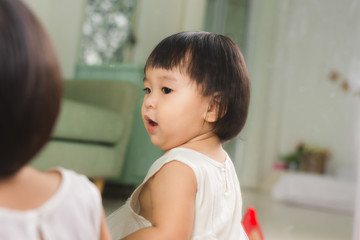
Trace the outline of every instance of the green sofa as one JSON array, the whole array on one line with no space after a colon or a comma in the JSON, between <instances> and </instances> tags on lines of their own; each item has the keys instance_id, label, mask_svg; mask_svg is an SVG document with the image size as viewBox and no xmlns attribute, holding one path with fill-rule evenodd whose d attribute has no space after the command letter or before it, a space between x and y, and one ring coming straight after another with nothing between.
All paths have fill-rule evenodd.
<instances>
[{"instance_id":1,"label":"green sofa","mask_svg":"<svg viewBox=\"0 0 360 240\"><path fill-rule=\"evenodd\" d=\"M71 169L83 174L94 180L101 191L105 178L119 177L122 171L126 151L131 131L135 107L140 95L140 88L134 84L122 81L100 80L66 80L64 83L64 96L61 111L51 140L34 160L31 165L40 170L45 170L54 167L59 166Z\"/></svg>"}]
</instances>

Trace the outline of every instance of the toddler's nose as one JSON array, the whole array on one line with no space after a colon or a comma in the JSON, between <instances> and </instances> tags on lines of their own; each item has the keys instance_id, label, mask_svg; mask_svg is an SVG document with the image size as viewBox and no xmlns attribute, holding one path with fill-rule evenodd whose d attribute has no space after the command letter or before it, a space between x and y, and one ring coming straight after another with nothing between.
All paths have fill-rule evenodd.
<instances>
[{"instance_id":1,"label":"toddler's nose","mask_svg":"<svg viewBox=\"0 0 360 240\"><path fill-rule=\"evenodd\" d=\"M156 106L156 99L154 95L152 94L147 94L149 95L145 95L143 102L144 106L147 108L155 108Z\"/></svg>"}]
</instances>

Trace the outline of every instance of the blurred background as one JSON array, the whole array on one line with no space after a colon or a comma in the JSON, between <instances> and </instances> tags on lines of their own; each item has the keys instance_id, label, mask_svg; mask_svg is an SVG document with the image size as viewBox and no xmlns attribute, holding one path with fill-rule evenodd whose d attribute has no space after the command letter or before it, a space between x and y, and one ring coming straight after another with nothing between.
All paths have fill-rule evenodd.
<instances>
[{"instance_id":1,"label":"blurred background","mask_svg":"<svg viewBox=\"0 0 360 240\"><path fill-rule=\"evenodd\" d=\"M245 128L238 138L224 144L235 165L242 188L245 212L247 206L256 206L266 239L358 239L358 229L356 201L360 130L360 1L354 0L267 0L136 0L24 0L39 17L52 39L58 54L64 77L68 81L82 81L86 84L87 80L128 82L141 90L143 74L143 67L147 57L158 42L167 36L180 31L207 31L224 34L235 41L245 56L252 84L252 94L249 117ZM122 127L130 129L116 174L95 174L87 174L105 179L104 202L107 214L120 205L113 199L122 198L141 182L149 166L162 152L152 146L142 125L139 111L142 97L131 100L134 107L122 114L133 115L131 125ZM53 136L55 140L62 140L66 138ZM91 168L81 164L79 168Z\"/></svg>"}]
</instances>

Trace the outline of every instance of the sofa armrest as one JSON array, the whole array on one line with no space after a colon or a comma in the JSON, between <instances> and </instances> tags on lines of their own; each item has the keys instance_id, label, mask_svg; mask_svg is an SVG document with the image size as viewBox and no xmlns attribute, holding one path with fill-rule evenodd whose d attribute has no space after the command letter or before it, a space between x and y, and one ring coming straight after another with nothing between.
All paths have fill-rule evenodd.
<instances>
[{"instance_id":1,"label":"sofa armrest","mask_svg":"<svg viewBox=\"0 0 360 240\"><path fill-rule=\"evenodd\" d=\"M140 91L141 93L140 87L132 83L123 81L113 80L66 80L64 83L64 98L103 108L111 111L118 112L123 118L123 131L121 139L115 143L114 155L115 161L111 163L112 174L105 177L119 177L121 173L125 159L125 155L131 132L134 116L135 106L139 101Z\"/></svg>"}]
</instances>

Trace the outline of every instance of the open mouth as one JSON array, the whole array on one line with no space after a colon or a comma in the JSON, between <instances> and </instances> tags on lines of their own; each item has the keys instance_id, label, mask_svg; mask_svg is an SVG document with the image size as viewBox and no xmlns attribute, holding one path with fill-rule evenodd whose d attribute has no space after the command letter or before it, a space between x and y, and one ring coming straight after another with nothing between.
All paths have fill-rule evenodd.
<instances>
[{"instance_id":1,"label":"open mouth","mask_svg":"<svg viewBox=\"0 0 360 240\"><path fill-rule=\"evenodd\" d=\"M150 119L148 119L149 126L150 125L154 127L158 125L156 122Z\"/></svg>"},{"instance_id":2,"label":"open mouth","mask_svg":"<svg viewBox=\"0 0 360 240\"><path fill-rule=\"evenodd\" d=\"M145 120L148 122L149 126L154 127L158 126L158 123L152 120L152 119L145 115Z\"/></svg>"}]
</instances>

